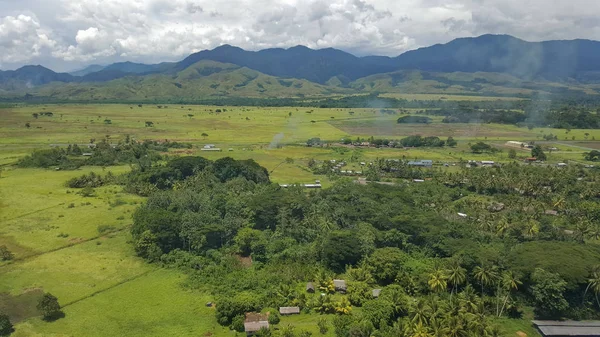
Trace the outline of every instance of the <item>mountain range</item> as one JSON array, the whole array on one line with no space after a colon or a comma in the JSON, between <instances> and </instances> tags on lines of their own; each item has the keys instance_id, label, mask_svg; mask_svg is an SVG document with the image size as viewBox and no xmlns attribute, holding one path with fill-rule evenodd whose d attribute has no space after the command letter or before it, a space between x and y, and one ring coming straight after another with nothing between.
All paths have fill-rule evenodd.
<instances>
[{"instance_id":1,"label":"mountain range","mask_svg":"<svg viewBox=\"0 0 600 337\"><path fill-rule=\"evenodd\" d=\"M158 93L152 91L152 87L170 88L166 92L175 91L174 95L190 95L197 97L202 95L261 94L269 92L269 86L276 86L270 93L276 95L349 93L358 91L423 92L472 92L497 91L498 87L521 93L564 87L594 85L579 90L597 93L596 84L600 83L600 42L588 40L573 40L529 42L507 35L484 35L473 38L459 38L445 44L439 44L407 52L395 57L376 56L358 57L343 51L331 48L315 50L302 46L287 49L275 48L258 51L247 51L237 47L226 45L192 54L179 62L152 64L124 62L104 66L94 65L73 73L57 73L41 66L26 66L13 71L0 71L0 94L31 93L59 96L70 90L104 92L110 97L114 97L107 88L119 87L136 92L135 97L144 92L144 96L156 97ZM249 86L254 88L250 94L241 89Z\"/></svg>"}]
</instances>

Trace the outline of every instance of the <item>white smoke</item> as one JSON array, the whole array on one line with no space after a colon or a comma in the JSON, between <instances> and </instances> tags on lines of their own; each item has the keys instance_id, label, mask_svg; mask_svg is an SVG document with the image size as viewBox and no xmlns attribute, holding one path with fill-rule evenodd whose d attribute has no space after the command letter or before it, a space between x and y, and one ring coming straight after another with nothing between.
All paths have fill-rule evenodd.
<instances>
[{"instance_id":1,"label":"white smoke","mask_svg":"<svg viewBox=\"0 0 600 337\"><path fill-rule=\"evenodd\" d=\"M282 141L284 137L284 133L277 133L273 138L269 146L269 149L274 149L278 148L280 142Z\"/></svg>"}]
</instances>

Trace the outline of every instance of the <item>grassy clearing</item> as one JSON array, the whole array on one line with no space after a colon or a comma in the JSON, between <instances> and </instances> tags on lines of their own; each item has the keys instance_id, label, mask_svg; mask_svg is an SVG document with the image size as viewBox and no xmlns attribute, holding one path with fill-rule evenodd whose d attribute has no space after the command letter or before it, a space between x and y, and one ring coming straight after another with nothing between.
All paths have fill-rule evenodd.
<instances>
[{"instance_id":1,"label":"grassy clearing","mask_svg":"<svg viewBox=\"0 0 600 337\"><path fill-rule=\"evenodd\" d=\"M3 280L0 284L0 293L8 293L16 296L33 289L39 288L52 293L57 297L62 305L85 298L93 293L110 287L148 271L152 268L142 260L134 257L132 246L127 243L128 233L122 233L117 235L79 244L74 246L41 255L29 260L19 261L0 267L0 272Z\"/></svg>"},{"instance_id":2,"label":"grassy clearing","mask_svg":"<svg viewBox=\"0 0 600 337\"><path fill-rule=\"evenodd\" d=\"M64 308L65 318L48 324L37 317L19 325L13 336L17 337L34 336L143 336L234 336L235 334L217 324L214 314L214 308L206 308L205 303L212 300L207 294L184 290L180 285L185 276L173 270L156 270L139 278L115 287L82 301Z\"/></svg>"},{"instance_id":3,"label":"grassy clearing","mask_svg":"<svg viewBox=\"0 0 600 337\"><path fill-rule=\"evenodd\" d=\"M78 189L69 189L63 185L69 179L89 172L106 173L100 168L84 168L76 171L57 171L37 169L17 169L3 170L0 182L0 207L2 211L0 217L0 245L7 245L10 250L14 252L17 258L22 258L32 254L44 252L78 243L100 235L97 227L105 225L114 230L124 229L130 223L131 213L142 199L119 192L122 188L115 186L109 186L96 189L96 197L83 197L77 193ZM115 173L122 173L129 169L128 167L116 167L109 169Z\"/></svg>"}]
</instances>

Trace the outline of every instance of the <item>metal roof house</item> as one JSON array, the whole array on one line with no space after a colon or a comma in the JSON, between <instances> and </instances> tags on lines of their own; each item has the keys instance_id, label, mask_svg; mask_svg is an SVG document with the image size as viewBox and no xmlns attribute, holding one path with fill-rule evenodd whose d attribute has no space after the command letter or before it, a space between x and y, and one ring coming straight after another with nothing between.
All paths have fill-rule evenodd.
<instances>
[{"instance_id":1,"label":"metal roof house","mask_svg":"<svg viewBox=\"0 0 600 337\"><path fill-rule=\"evenodd\" d=\"M279 308L279 312L282 316L283 315L300 314L300 308L298 307L281 307Z\"/></svg>"},{"instance_id":2,"label":"metal roof house","mask_svg":"<svg viewBox=\"0 0 600 337\"><path fill-rule=\"evenodd\" d=\"M264 315L264 314L250 312L245 314L244 330L245 330L247 337L255 334L264 328L269 330L268 314Z\"/></svg>"},{"instance_id":3,"label":"metal roof house","mask_svg":"<svg viewBox=\"0 0 600 337\"><path fill-rule=\"evenodd\" d=\"M308 282L306 286L306 291L310 293L314 293L315 292L315 288L312 282Z\"/></svg>"},{"instance_id":4,"label":"metal roof house","mask_svg":"<svg viewBox=\"0 0 600 337\"><path fill-rule=\"evenodd\" d=\"M381 290L382 289L373 289L372 291L372 295L374 298L378 298L380 296Z\"/></svg>"},{"instance_id":5,"label":"metal roof house","mask_svg":"<svg viewBox=\"0 0 600 337\"><path fill-rule=\"evenodd\" d=\"M344 280L333 279L334 286L336 291L342 292L346 292L347 288L346 281Z\"/></svg>"},{"instance_id":6,"label":"metal roof house","mask_svg":"<svg viewBox=\"0 0 600 337\"><path fill-rule=\"evenodd\" d=\"M418 161L410 161L406 164L409 166L426 167L431 167L433 163L433 161L431 160L420 160Z\"/></svg>"},{"instance_id":7,"label":"metal roof house","mask_svg":"<svg viewBox=\"0 0 600 337\"><path fill-rule=\"evenodd\" d=\"M600 321L536 321L538 320L532 322L543 337L565 337L569 336L586 337L600 337Z\"/></svg>"},{"instance_id":8,"label":"metal roof house","mask_svg":"<svg viewBox=\"0 0 600 337\"><path fill-rule=\"evenodd\" d=\"M269 329L269 325L268 321L258 321L254 322L245 322L244 324L244 328L247 336L250 336L255 334L259 332L262 328Z\"/></svg>"}]
</instances>

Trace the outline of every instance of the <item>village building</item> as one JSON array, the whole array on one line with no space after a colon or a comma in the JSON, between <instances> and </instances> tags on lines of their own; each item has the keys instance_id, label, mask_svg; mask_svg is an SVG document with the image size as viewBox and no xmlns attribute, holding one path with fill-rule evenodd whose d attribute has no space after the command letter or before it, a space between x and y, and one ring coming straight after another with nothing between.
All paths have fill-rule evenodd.
<instances>
[{"instance_id":1,"label":"village building","mask_svg":"<svg viewBox=\"0 0 600 337\"><path fill-rule=\"evenodd\" d=\"M335 291L345 293L347 289L346 281L345 280L341 280L335 279L333 280Z\"/></svg>"},{"instance_id":2,"label":"village building","mask_svg":"<svg viewBox=\"0 0 600 337\"><path fill-rule=\"evenodd\" d=\"M569 336L584 337L600 337L600 321L536 321L538 320L532 322L543 337L565 337Z\"/></svg>"},{"instance_id":3,"label":"village building","mask_svg":"<svg viewBox=\"0 0 600 337\"><path fill-rule=\"evenodd\" d=\"M296 314L300 314L300 308L298 307L280 307L279 309L279 313L282 315L289 315Z\"/></svg>"},{"instance_id":4,"label":"village building","mask_svg":"<svg viewBox=\"0 0 600 337\"><path fill-rule=\"evenodd\" d=\"M306 291L310 293L314 293L315 292L315 288L312 282L308 282L306 286Z\"/></svg>"},{"instance_id":5,"label":"village building","mask_svg":"<svg viewBox=\"0 0 600 337\"><path fill-rule=\"evenodd\" d=\"M250 312L245 314L244 330L247 336L251 336L256 334L262 329L269 329L268 314L263 314Z\"/></svg>"},{"instance_id":6,"label":"village building","mask_svg":"<svg viewBox=\"0 0 600 337\"><path fill-rule=\"evenodd\" d=\"M374 298L378 298L380 296L381 290L382 289L373 289L372 291L372 295Z\"/></svg>"},{"instance_id":7,"label":"village building","mask_svg":"<svg viewBox=\"0 0 600 337\"><path fill-rule=\"evenodd\" d=\"M433 161L431 160L420 160L416 161L410 161L406 164L409 166L424 167L432 167Z\"/></svg>"}]
</instances>

